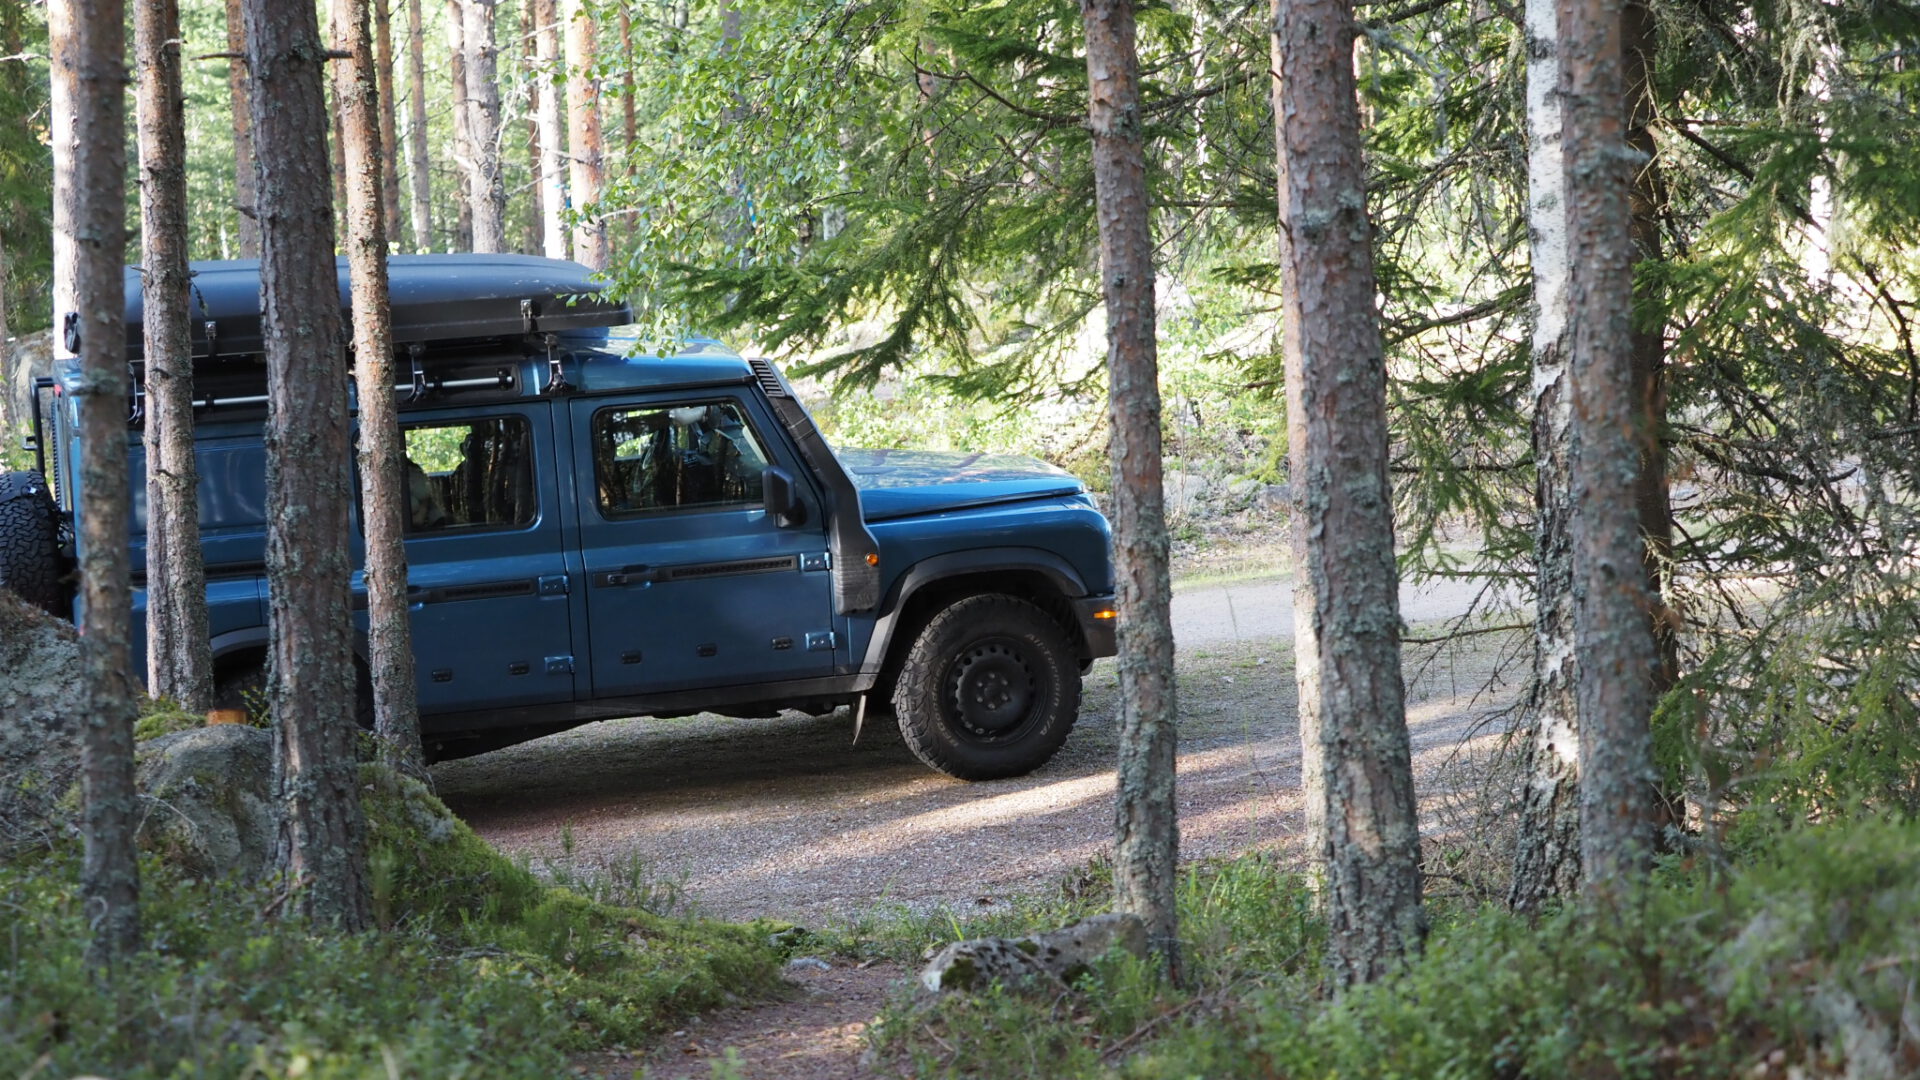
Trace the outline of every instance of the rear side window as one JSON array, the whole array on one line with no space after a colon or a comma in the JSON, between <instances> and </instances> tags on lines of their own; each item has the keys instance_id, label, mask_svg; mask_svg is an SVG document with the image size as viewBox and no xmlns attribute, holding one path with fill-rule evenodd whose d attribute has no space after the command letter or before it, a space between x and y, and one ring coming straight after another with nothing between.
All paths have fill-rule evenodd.
<instances>
[{"instance_id":1,"label":"rear side window","mask_svg":"<svg viewBox=\"0 0 1920 1080\"><path fill-rule=\"evenodd\" d=\"M521 527L532 524L538 515L529 427L524 417L503 416L449 424L413 425L404 428L406 451L407 535L412 536L473 529Z\"/></svg>"},{"instance_id":2,"label":"rear side window","mask_svg":"<svg viewBox=\"0 0 1920 1080\"><path fill-rule=\"evenodd\" d=\"M599 410L593 417L592 434L598 501L601 512L609 518L666 510L761 504L762 476L768 460L762 443L751 429L736 401L711 401L668 406L622 407Z\"/></svg>"}]
</instances>

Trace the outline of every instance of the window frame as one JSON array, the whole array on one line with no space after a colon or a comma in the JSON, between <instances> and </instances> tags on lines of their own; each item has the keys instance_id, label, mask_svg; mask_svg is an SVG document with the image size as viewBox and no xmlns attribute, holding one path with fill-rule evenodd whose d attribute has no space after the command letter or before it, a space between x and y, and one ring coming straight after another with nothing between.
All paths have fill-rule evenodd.
<instances>
[{"instance_id":1,"label":"window frame","mask_svg":"<svg viewBox=\"0 0 1920 1080\"><path fill-rule=\"evenodd\" d=\"M485 524L468 524L416 529L411 524L411 490L403 487L404 510L402 538L406 542L533 531L538 528L546 515L540 484L540 472L535 425L530 417L516 410L496 413L422 419L410 421L403 417L400 424L403 462L414 464L406 449L406 437L411 430L466 427L470 430L487 423L503 423L517 425L525 454L528 484L533 500L531 517L526 521ZM401 483L406 484L404 463Z\"/></svg>"},{"instance_id":2,"label":"window frame","mask_svg":"<svg viewBox=\"0 0 1920 1080\"><path fill-rule=\"evenodd\" d=\"M678 409L698 406L731 408L748 434L761 459L759 473L778 464L773 445L767 440L752 409L737 396L722 393L710 396L654 401L611 403L592 410L587 417L586 443L591 473L592 503L601 520L610 523L765 510L764 485L758 498L673 506L640 507L624 510L611 509L604 503L597 444L602 418L613 412L642 412L665 413Z\"/></svg>"}]
</instances>

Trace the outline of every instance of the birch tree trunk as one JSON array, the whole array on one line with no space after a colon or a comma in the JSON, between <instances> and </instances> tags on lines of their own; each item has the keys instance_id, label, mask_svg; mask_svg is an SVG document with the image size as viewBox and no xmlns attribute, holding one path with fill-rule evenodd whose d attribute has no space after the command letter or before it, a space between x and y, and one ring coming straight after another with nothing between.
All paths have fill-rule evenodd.
<instances>
[{"instance_id":1,"label":"birch tree trunk","mask_svg":"<svg viewBox=\"0 0 1920 1080\"><path fill-rule=\"evenodd\" d=\"M388 252L399 250L402 231L402 219L398 161L400 152L398 142L390 0L376 0L373 11L377 89L379 97L379 124L381 183L381 203L384 219L384 234Z\"/></svg>"},{"instance_id":2,"label":"birch tree trunk","mask_svg":"<svg viewBox=\"0 0 1920 1080\"><path fill-rule=\"evenodd\" d=\"M1531 348L1533 415L1532 434L1536 471L1536 602L1531 725L1522 744L1525 780L1509 905L1518 912L1535 913L1549 900L1572 895L1579 883L1578 717L1575 694L1569 423L1571 410L1566 367L1568 255L1564 198L1557 12L1554 0L1526 0L1529 223L1535 320Z\"/></svg>"},{"instance_id":3,"label":"birch tree trunk","mask_svg":"<svg viewBox=\"0 0 1920 1080\"><path fill-rule=\"evenodd\" d=\"M1296 647L1303 679L1301 699L1316 702L1324 774L1325 886L1331 974L1340 986L1380 978L1418 948L1424 932L1418 838L1403 697L1391 489L1388 480L1384 358L1374 301L1376 287L1352 62L1355 22L1349 0L1275 0L1273 30L1284 333L1294 525L1300 585L1314 600Z\"/></svg>"},{"instance_id":4,"label":"birch tree trunk","mask_svg":"<svg viewBox=\"0 0 1920 1080\"><path fill-rule=\"evenodd\" d=\"M408 19L409 125L410 173L410 212L415 252L425 253L433 250L429 141L424 63L424 33L422 23L421 0L406 0Z\"/></svg>"},{"instance_id":5,"label":"birch tree trunk","mask_svg":"<svg viewBox=\"0 0 1920 1080\"><path fill-rule=\"evenodd\" d=\"M610 258L605 223L596 216L604 182L604 146L597 100L597 88L591 74L596 61L594 27L583 0L562 0L560 11L565 30L570 158L570 203L576 217L573 229L574 258L595 271L606 269Z\"/></svg>"},{"instance_id":6,"label":"birch tree trunk","mask_svg":"<svg viewBox=\"0 0 1920 1080\"><path fill-rule=\"evenodd\" d=\"M359 408L358 452L369 623L368 646L376 732L384 762L398 771L419 776L424 770L411 643L404 530L404 444L397 413L384 212L384 175L378 119L383 111L379 103L378 68L370 37L371 0L332 0L336 52L350 54L351 60L334 62L335 99L340 102L348 180L347 249L351 285L354 372Z\"/></svg>"},{"instance_id":7,"label":"birch tree trunk","mask_svg":"<svg viewBox=\"0 0 1920 1080\"><path fill-rule=\"evenodd\" d=\"M1176 979L1180 968L1175 903L1178 839L1175 787L1177 703L1170 618L1169 535L1165 524L1162 464L1161 402L1158 385L1153 255L1139 100L1139 72L1132 0L1083 0L1096 200L1107 323L1114 531L1119 619L1119 753L1115 876L1118 908L1142 917L1153 946Z\"/></svg>"},{"instance_id":8,"label":"birch tree trunk","mask_svg":"<svg viewBox=\"0 0 1920 1080\"><path fill-rule=\"evenodd\" d=\"M469 108L467 90L464 3L460 0L448 0L446 33L449 47L449 67L452 89L452 157L460 178L460 197L455 199L456 213L455 233L449 250L460 251L471 250L473 239L472 209L468 176L472 166L471 155Z\"/></svg>"},{"instance_id":9,"label":"birch tree trunk","mask_svg":"<svg viewBox=\"0 0 1920 1080\"><path fill-rule=\"evenodd\" d=\"M1647 451L1646 409L1637 400L1633 369L1630 193L1633 177L1626 139L1620 0L1560 0L1558 25L1562 60L1563 136L1570 277L1573 520L1577 702L1579 710L1582 862L1585 888L1590 894L1613 895L1646 871L1652 851L1649 715L1657 663L1637 502L1639 477Z\"/></svg>"},{"instance_id":10,"label":"birch tree trunk","mask_svg":"<svg viewBox=\"0 0 1920 1080\"><path fill-rule=\"evenodd\" d=\"M276 853L278 865L300 889L299 903L313 920L354 932L370 924L370 900L355 754L355 672L349 611L349 426L326 146L322 64L326 49L313 5L244 0L249 63L258 87L253 109L262 225L263 349L268 366L267 471L267 565L271 627L270 666L275 752L274 790L282 815Z\"/></svg>"},{"instance_id":11,"label":"birch tree trunk","mask_svg":"<svg viewBox=\"0 0 1920 1080\"><path fill-rule=\"evenodd\" d=\"M560 57L557 0L532 0L537 71L534 92L535 120L539 135L538 186L542 252L549 258L564 259L568 257L568 238L564 222L566 194L566 166L560 110L560 91L556 83L564 71Z\"/></svg>"},{"instance_id":12,"label":"birch tree trunk","mask_svg":"<svg viewBox=\"0 0 1920 1080\"><path fill-rule=\"evenodd\" d=\"M228 61L228 84L234 134L235 172L235 209L238 214L236 253L239 258L257 258L259 254L259 232L255 188L255 169L251 117L249 76L244 59L246 44L241 8L243 0L225 0Z\"/></svg>"},{"instance_id":13,"label":"birch tree trunk","mask_svg":"<svg viewBox=\"0 0 1920 1080\"><path fill-rule=\"evenodd\" d=\"M81 365L79 396L81 455L79 543L81 585L82 673L87 710L80 743L84 846L81 899L90 929L89 960L108 968L137 948L139 933L130 654L131 607L128 534L129 490L124 310L125 208L125 11L121 0L52 0L49 13L52 78L66 99L70 122L53 148L56 171L66 175L56 186L70 201L63 220L70 228L69 294L74 305L56 316L56 326L76 349Z\"/></svg>"},{"instance_id":14,"label":"birch tree trunk","mask_svg":"<svg viewBox=\"0 0 1920 1080\"><path fill-rule=\"evenodd\" d=\"M171 698L189 713L204 713L212 703L212 674L204 566L200 544L194 431L185 127L178 0L142 0L135 9L136 54L139 71L137 102L141 213L147 519L146 597L148 690L153 696Z\"/></svg>"},{"instance_id":15,"label":"birch tree trunk","mask_svg":"<svg viewBox=\"0 0 1920 1080\"><path fill-rule=\"evenodd\" d=\"M501 164L501 102L497 80L498 47L495 20L497 0L462 0L464 23L463 38L468 150L467 193L472 220L472 251L491 254L507 250L505 235L505 190Z\"/></svg>"}]
</instances>

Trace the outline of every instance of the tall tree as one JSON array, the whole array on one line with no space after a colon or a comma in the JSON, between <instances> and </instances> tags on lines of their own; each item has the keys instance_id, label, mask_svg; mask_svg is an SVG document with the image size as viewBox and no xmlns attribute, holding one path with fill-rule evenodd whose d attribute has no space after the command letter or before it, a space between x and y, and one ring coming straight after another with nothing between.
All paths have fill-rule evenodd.
<instances>
[{"instance_id":1,"label":"tall tree","mask_svg":"<svg viewBox=\"0 0 1920 1080\"><path fill-rule=\"evenodd\" d=\"M1531 716L1523 752L1525 780L1509 904L1517 911L1534 912L1552 898L1572 895L1579 881L1578 730L1575 685L1569 424L1571 409L1566 367L1568 342L1567 283L1570 270L1565 217L1556 0L1528 0L1525 8L1529 216L1534 318L1531 346L1533 415L1532 438L1536 471L1536 598Z\"/></svg>"},{"instance_id":2,"label":"tall tree","mask_svg":"<svg viewBox=\"0 0 1920 1080\"><path fill-rule=\"evenodd\" d=\"M256 203L250 97L250 82L244 59L246 47L241 8L243 0L225 0L229 97L234 135L234 157L235 207L238 217L235 252L239 258L257 258L259 254L259 226Z\"/></svg>"},{"instance_id":3,"label":"tall tree","mask_svg":"<svg viewBox=\"0 0 1920 1080\"><path fill-rule=\"evenodd\" d=\"M462 0L464 65L468 159L466 172L468 200L472 219L472 250L479 252L501 252L506 250L505 227L506 194L501 163L501 101L497 79L498 50L496 20L498 0Z\"/></svg>"},{"instance_id":4,"label":"tall tree","mask_svg":"<svg viewBox=\"0 0 1920 1080\"><path fill-rule=\"evenodd\" d=\"M1417 828L1403 693L1385 395L1386 371L1375 303L1376 287L1352 59L1356 23L1349 0L1274 0L1273 37L1280 249L1294 538L1300 585L1313 597L1305 632L1296 639L1301 700L1317 709L1318 745L1303 745L1303 756L1320 755L1324 787L1323 845L1330 968L1338 984L1377 980L1418 947L1424 932Z\"/></svg>"},{"instance_id":5,"label":"tall tree","mask_svg":"<svg viewBox=\"0 0 1920 1080\"><path fill-rule=\"evenodd\" d=\"M351 57L334 68L335 100L340 103L348 179L347 244L352 296L354 371L359 407L358 451L369 624L368 647L376 731L384 761L399 771L418 775L424 767L419 727L407 592L407 561L404 543L404 442L397 415L385 231L384 184L377 63L370 38L371 0L332 0L336 53Z\"/></svg>"},{"instance_id":6,"label":"tall tree","mask_svg":"<svg viewBox=\"0 0 1920 1080\"><path fill-rule=\"evenodd\" d=\"M135 48L138 66L137 119L140 167L147 514L146 546L147 661L149 693L175 701L190 713L202 713L212 705L212 670L203 562L200 545L194 431L186 154L178 0L143 0L135 9Z\"/></svg>"},{"instance_id":7,"label":"tall tree","mask_svg":"<svg viewBox=\"0 0 1920 1080\"><path fill-rule=\"evenodd\" d=\"M384 219L384 235L389 250L398 250L402 229L402 216L398 161L399 156L391 17L391 0L377 0L373 8L375 55L379 101L379 123L381 182L381 200Z\"/></svg>"},{"instance_id":8,"label":"tall tree","mask_svg":"<svg viewBox=\"0 0 1920 1080\"><path fill-rule=\"evenodd\" d=\"M1175 792L1177 699L1170 608L1170 541L1165 519L1153 256L1146 180L1134 11L1131 0L1083 0L1096 203L1108 341L1109 409L1118 604L1120 745L1116 821L1116 882L1118 906L1143 918L1152 944L1176 978L1180 969L1175 902L1178 844Z\"/></svg>"},{"instance_id":9,"label":"tall tree","mask_svg":"<svg viewBox=\"0 0 1920 1080\"><path fill-rule=\"evenodd\" d=\"M448 60L452 91L451 157L461 178L462 196L454 200L456 211L455 232L450 244L450 250L460 251L471 250L473 239L472 201L470 197L467 177L472 169L466 66L465 17L463 0L448 0L446 28L449 50Z\"/></svg>"},{"instance_id":10,"label":"tall tree","mask_svg":"<svg viewBox=\"0 0 1920 1080\"><path fill-rule=\"evenodd\" d=\"M537 188L542 252L549 258L563 259L568 258L568 239L564 219L566 192L566 162L560 110L560 81L564 72L560 56L557 0L532 0L536 63L533 92L535 117L538 136Z\"/></svg>"},{"instance_id":11,"label":"tall tree","mask_svg":"<svg viewBox=\"0 0 1920 1080\"><path fill-rule=\"evenodd\" d=\"M409 153L410 214L414 251L423 253L433 250L429 140L421 0L406 0L408 20L409 129L408 133Z\"/></svg>"},{"instance_id":12,"label":"tall tree","mask_svg":"<svg viewBox=\"0 0 1920 1080\"><path fill-rule=\"evenodd\" d=\"M370 923L370 900L355 754L355 673L349 603L348 373L342 341L327 147L315 134L327 130L322 66L327 54L313 5L244 0L248 62L255 79L253 111L262 229L262 333L268 370L267 467L267 567L271 629L270 700L275 722L274 790L281 809L277 864L300 889L301 904L310 917L352 931Z\"/></svg>"},{"instance_id":13,"label":"tall tree","mask_svg":"<svg viewBox=\"0 0 1920 1080\"><path fill-rule=\"evenodd\" d=\"M598 212L604 183L604 148L596 82L595 26L583 0L561 0L561 17L565 25L570 165L570 204L574 213L573 242L575 260L597 271L608 267L610 256L605 225Z\"/></svg>"},{"instance_id":14,"label":"tall tree","mask_svg":"<svg viewBox=\"0 0 1920 1080\"><path fill-rule=\"evenodd\" d=\"M1622 0L1561 0L1558 10L1572 339L1570 356L1576 680L1580 735L1581 842L1584 883L1590 893L1612 893L1642 873L1652 855L1650 715L1657 664L1638 504L1642 464L1650 454L1646 407L1637 399L1633 365L1631 192L1633 165L1626 138Z\"/></svg>"},{"instance_id":15,"label":"tall tree","mask_svg":"<svg viewBox=\"0 0 1920 1080\"><path fill-rule=\"evenodd\" d=\"M89 949L93 962L107 967L137 947L139 932L137 865L134 852L133 705L131 697L128 517L130 503L126 424L129 387L124 353L125 169L125 9L120 0L53 0L49 13L54 79L72 110L66 139L53 146L57 172L65 172L66 222L70 225L72 306L60 315L66 337L80 358L81 497L79 507L83 679L88 711L81 738L84 851L82 897L92 936Z\"/></svg>"}]
</instances>

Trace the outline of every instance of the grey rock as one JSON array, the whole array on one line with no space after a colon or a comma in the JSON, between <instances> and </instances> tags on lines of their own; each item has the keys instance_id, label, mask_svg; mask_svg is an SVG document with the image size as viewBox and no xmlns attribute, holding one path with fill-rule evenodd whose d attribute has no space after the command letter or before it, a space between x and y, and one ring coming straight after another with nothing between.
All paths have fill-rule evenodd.
<instances>
[{"instance_id":1,"label":"grey rock","mask_svg":"<svg viewBox=\"0 0 1920 1080\"><path fill-rule=\"evenodd\" d=\"M256 881L271 864L278 820L270 794L272 738L268 731L243 725L222 724L179 732L142 744L136 779L143 796L140 844L193 874L209 878L234 876L244 881Z\"/></svg>"},{"instance_id":2,"label":"grey rock","mask_svg":"<svg viewBox=\"0 0 1920 1080\"><path fill-rule=\"evenodd\" d=\"M1201 503L1211 490L1211 484L1203 474L1169 470L1163 476L1163 493L1166 513L1171 517L1192 517L1199 509Z\"/></svg>"},{"instance_id":3,"label":"grey rock","mask_svg":"<svg viewBox=\"0 0 1920 1080\"><path fill-rule=\"evenodd\" d=\"M78 638L73 626L18 600L12 593L0 588L0 859L44 844L70 827L72 814L65 798L78 777L79 735L84 714Z\"/></svg>"},{"instance_id":4,"label":"grey rock","mask_svg":"<svg viewBox=\"0 0 1920 1080\"><path fill-rule=\"evenodd\" d=\"M808 969L822 971L828 971L832 969L830 964L816 957L808 956L802 956L789 959L785 965L786 969L795 971Z\"/></svg>"},{"instance_id":5,"label":"grey rock","mask_svg":"<svg viewBox=\"0 0 1920 1080\"><path fill-rule=\"evenodd\" d=\"M1252 498L1260 492L1264 486L1261 481L1251 478L1241 478L1230 483L1227 489L1230 496L1237 500L1242 501Z\"/></svg>"},{"instance_id":6,"label":"grey rock","mask_svg":"<svg viewBox=\"0 0 1920 1080\"><path fill-rule=\"evenodd\" d=\"M1066 985L1088 972L1093 962L1116 948L1143 957L1147 954L1147 934L1142 920L1131 914L1102 914L1058 930L1016 938L984 938L951 943L938 951L918 976L921 987L932 993L977 990L995 983L1014 984L1037 982L1052 986Z\"/></svg>"},{"instance_id":7,"label":"grey rock","mask_svg":"<svg viewBox=\"0 0 1920 1080\"><path fill-rule=\"evenodd\" d=\"M1262 509L1273 512L1284 511L1290 507L1292 500L1290 484L1264 484L1256 497L1256 504Z\"/></svg>"}]
</instances>

